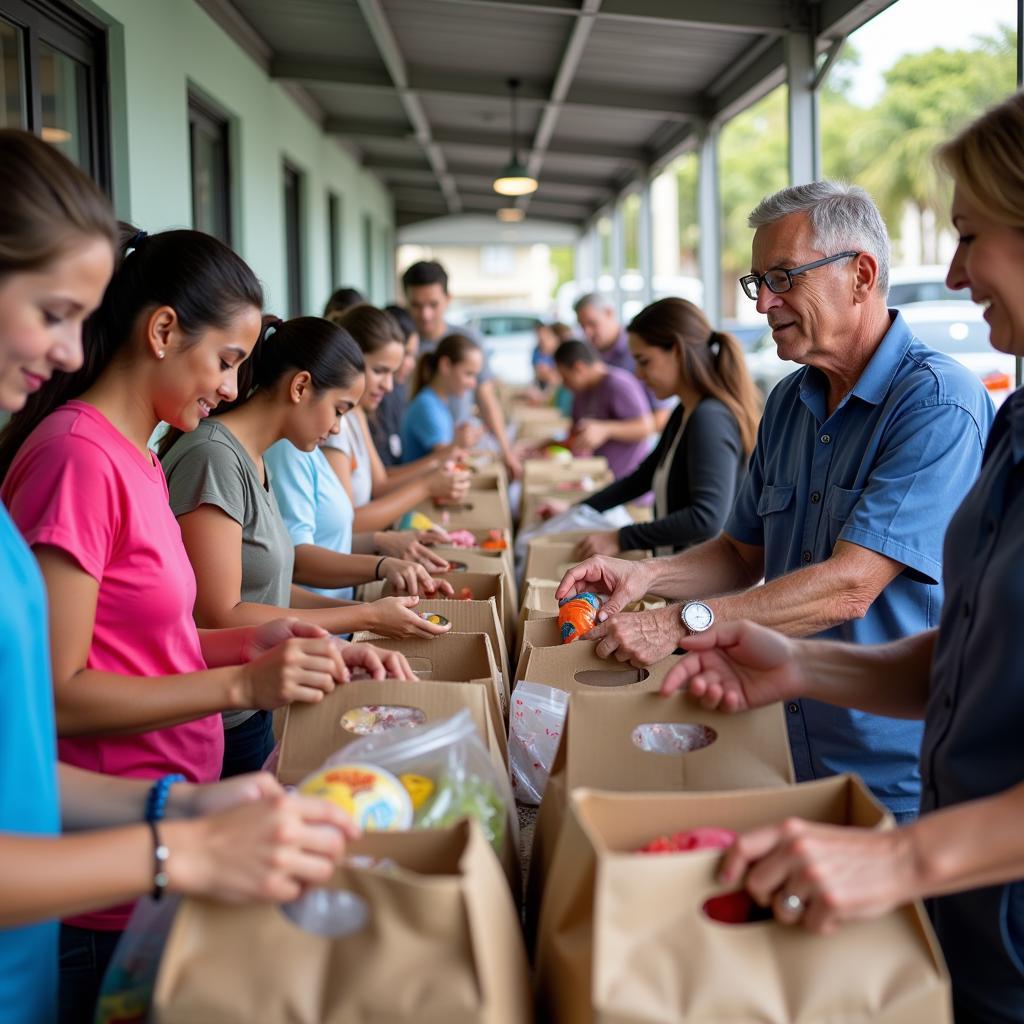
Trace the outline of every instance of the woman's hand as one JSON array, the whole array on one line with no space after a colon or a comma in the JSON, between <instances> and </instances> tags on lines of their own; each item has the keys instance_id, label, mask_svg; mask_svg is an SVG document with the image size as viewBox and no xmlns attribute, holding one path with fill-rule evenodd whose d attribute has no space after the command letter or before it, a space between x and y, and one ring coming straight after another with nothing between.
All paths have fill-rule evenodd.
<instances>
[{"instance_id":1,"label":"woman's hand","mask_svg":"<svg viewBox=\"0 0 1024 1024\"><path fill-rule=\"evenodd\" d=\"M828 935L845 922L876 917L922 896L921 872L910 833L914 826L886 832L813 823L792 818L780 824L755 830L740 836L726 854L718 880L733 887L742 883L761 907L772 907L776 918L783 924L801 924L812 931Z\"/></svg>"},{"instance_id":2,"label":"woman's hand","mask_svg":"<svg viewBox=\"0 0 1024 1024\"><path fill-rule=\"evenodd\" d=\"M253 901L286 902L297 898L306 887L327 881L343 858L347 841L358 838L358 829L337 805L321 799L281 793L188 822L167 822L163 827L163 838L171 852L168 861L169 887L172 891L210 897L230 904Z\"/></svg>"},{"instance_id":3,"label":"woman's hand","mask_svg":"<svg viewBox=\"0 0 1024 1024\"><path fill-rule=\"evenodd\" d=\"M240 663L246 663L268 652L280 644L293 637L304 638L317 638L329 636L328 631L320 627L294 617L283 617L255 626L249 627L242 641Z\"/></svg>"},{"instance_id":4,"label":"woman's hand","mask_svg":"<svg viewBox=\"0 0 1024 1024\"><path fill-rule=\"evenodd\" d=\"M336 683L348 681L348 672L332 637L325 636L314 639L292 637L240 667L242 678L241 690L237 707L273 710L293 702L316 703L333 690Z\"/></svg>"},{"instance_id":5,"label":"woman's hand","mask_svg":"<svg viewBox=\"0 0 1024 1024\"><path fill-rule=\"evenodd\" d=\"M620 553L619 535L617 530L594 533L581 540L577 545L574 553L576 557L582 560L598 555L614 556Z\"/></svg>"},{"instance_id":6,"label":"woman's hand","mask_svg":"<svg viewBox=\"0 0 1024 1024\"><path fill-rule=\"evenodd\" d=\"M561 499L549 499L540 505L537 511L537 515L542 521L564 513L572 506L571 503Z\"/></svg>"},{"instance_id":7,"label":"woman's hand","mask_svg":"<svg viewBox=\"0 0 1024 1024\"><path fill-rule=\"evenodd\" d=\"M429 494L437 502L456 504L461 502L469 490L471 477L469 473L454 470L446 465L428 475L427 482Z\"/></svg>"},{"instance_id":8,"label":"woman's hand","mask_svg":"<svg viewBox=\"0 0 1024 1024\"><path fill-rule=\"evenodd\" d=\"M169 809L176 806L175 798L179 789L188 791L186 798L176 809L179 815L190 817L198 817L216 813L241 805L266 800L281 795L284 791L280 783L268 772L255 772L233 777L219 782L197 785L178 783L171 787L171 799L168 805Z\"/></svg>"},{"instance_id":9,"label":"woman's hand","mask_svg":"<svg viewBox=\"0 0 1024 1024\"><path fill-rule=\"evenodd\" d=\"M483 439L483 430L479 423L472 421L466 421L456 426L454 434L454 444L458 449L473 450Z\"/></svg>"},{"instance_id":10,"label":"woman's hand","mask_svg":"<svg viewBox=\"0 0 1024 1024\"><path fill-rule=\"evenodd\" d=\"M450 540L447 533L407 530L378 532L373 535L376 549L380 554L419 564L429 572L443 573L448 571L448 560L430 549L429 545L444 543Z\"/></svg>"},{"instance_id":11,"label":"woman's hand","mask_svg":"<svg viewBox=\"0 0 1024 1024\"><path fill-rule=\"evenodd\" d=\"M438 625L425 621L415 609L421 598L416 596L382 598L366 605L367 629L386 637L399 639L404 638L418 639L429 638L450 632L451 626Z\"/></svg>"},{"instance_id":12,"label":"woman's hand","mask_svg":"<svg viewBox=\"0 0 1024 1024\"><path fill-rule=\"evenodd\" d=\"M433 579L422 565L401 559L387 557L380 566L380 575L399 593L415 595L450 597L455 593L449 581Z\"/></svg>"},{"instance_id":13,"label":"woman's hand","mask_svg":"<svg viewBox=\"0 0 1024 1024\"><path fill-rule=\"evenodd\" d=\"M806 682L799 658L800 643L772 630L747 621L717 623L705 632L687 636L683 642L688 652L666 675L661 690L663 696L685 690L705 708L732 712L745 710L802 696L806 689Z\"/></svg>"},{"instance_id":14,"label":"woman's hand","mask_svg":"<svg viewBox=\"0 0 1024 1024\"><path fill-rule=\"evenodd\" d=\"M364 677L376 680L387 678L414 682L418 678L412 670L405 656L399 652L384 649L365 642L353 643L337 640L344 660L353 679Z\"/></svg>"}]
</instances>

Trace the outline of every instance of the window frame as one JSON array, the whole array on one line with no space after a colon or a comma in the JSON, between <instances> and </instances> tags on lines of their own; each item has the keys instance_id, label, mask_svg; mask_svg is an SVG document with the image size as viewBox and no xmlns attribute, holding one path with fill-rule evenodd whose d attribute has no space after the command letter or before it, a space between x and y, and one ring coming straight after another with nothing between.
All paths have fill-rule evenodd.
<instances>
[{"instance_id":1,"label":"window frame","mask_svg":"<svg viewBox=\"0 0 1024 1024\"><path fill-rule=\"evenodd\" d=\"M54 0L0 0L0 17L22 32L22 66L23 74L25 129L39 136L43 130L42 95L39 85L40 44L44 43L84 67L86 84L85 109L89 130L88 165L85 169L109 196L112 185L111 163L108 34L105 26L85 12Z\"/></svg>"},{"instance_id":2,"label":"window frame","mask_svg":"<svg viewBox=\"0 0 1024 1024\"><path fill-rule=\"evenodd\" d=\"M232 118L191 86L187 89L187 115L189 142L190 189L193 227L198 229L196 182L196 157L195 134L197 129L212 135L219 135L224 154L222 166L216 170L224 200L223 222L223 234L212 233L227 245L233 247L235 235L234 186L232 156Z\"/></svg>"},{"instance_id":3,"label":"window frame","mask_svg":"<svg viewBox=\"0 0 1024 1024\"><path fill-rule=\"evenodd\" d=\"M336 191L329 189L327 195L328 266L329 279L329 293L340 287L343 275L342 258L342 250L340 239L343 221L343 199Z\"/></svg>"},{"instance_id":4,"label":"window frame","mask_svg":"<svg viewBox=\"0 0 1024 1024\"><path fill-rule=\"evenodd\" d=\"M305 180L302 170L285 157L282 161L282 189L284 241L283 247L285 258L287 319L302 315L305 302L305 283L306 263L304 246L305 238L303 216ZM294 238L292 238L290 213L289 188L293 182L295 199Z\"/></svg>"}]
</instances>

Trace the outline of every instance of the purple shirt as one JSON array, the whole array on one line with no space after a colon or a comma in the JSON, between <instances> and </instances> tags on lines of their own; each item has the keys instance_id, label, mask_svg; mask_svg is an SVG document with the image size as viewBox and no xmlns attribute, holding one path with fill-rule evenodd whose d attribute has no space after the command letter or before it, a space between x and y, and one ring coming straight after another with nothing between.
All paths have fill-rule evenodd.
<instances>
[{"instance_id":1,"label":"purple shirt","mask_svg":"<svg viewBox=\"0 0 1024 1024\"><path fill-rule=\"evenodd\" d=\"M602 359L610 367L617 367L630 373L634 370L634 360L628 346L627 330L623 327L613 345L606 349L598 351Z\"/></svg>"},{"instance_id":2,"label":"purple shirt","mask_svg":"<svg viewBox=\"0 0 1024 1024\"><path fill-rule=\"evenodd\" d=\"M573 400L572 417L574 424L583 419L620 421L638 418L649 414L650 406L644 388L632 374L616 366L609 366L606 376L590 390L577 392ZM643 461L650 448L650 437L636 442L608 441L593 453L606 458L616 478L627 476Z\"/></svg>"}]
</instances>

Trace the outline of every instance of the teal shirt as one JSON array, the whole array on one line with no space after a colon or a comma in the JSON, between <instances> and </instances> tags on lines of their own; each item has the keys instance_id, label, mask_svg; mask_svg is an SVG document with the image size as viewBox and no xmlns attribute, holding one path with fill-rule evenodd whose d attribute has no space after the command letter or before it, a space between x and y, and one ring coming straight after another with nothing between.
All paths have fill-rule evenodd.
<instances>
[{"instance_id":1,"label":"teal shirt","mask_svg":"<svg viewBox=\"0 0 1024 1024\"><path fill-rule=\"evenodd\" d=\"M4 599L0 605L0 778L0 832L55 836L60 832L56 744L51 668L47 632L47 607L45 589L36 561L5 510L0 504L0 578L3 582ZM0 1020L6 1024L47 1024L55 1019L58 976L58 923L50 922L0 930Z\"/></svg>"},{"instance_id":2,"label":"teal shirt","mask_svg":"<svg viewBox=\"0 0 1024 1024\"><path fill-rule=\"evenodd\" d=\"M431 453L436 446L451 444L454 439L455 421L447 404L430 386L419 391L406 410L401 427L402 459L404 463L413 462Z\"/></svg>"}]
</instances>

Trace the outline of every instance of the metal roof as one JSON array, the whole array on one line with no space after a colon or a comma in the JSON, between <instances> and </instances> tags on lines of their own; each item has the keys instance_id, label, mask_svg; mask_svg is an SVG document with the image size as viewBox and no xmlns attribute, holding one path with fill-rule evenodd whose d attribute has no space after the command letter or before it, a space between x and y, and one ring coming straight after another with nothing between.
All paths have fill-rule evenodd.
<instances>
[{"instance_id":1,"label":"metal roof","mask_svg":"<svg viewBox=\"0 0 1024 1024\"><path fill-rule=\"evenodd\" d=\"M198 0L330 132L345 140L391 190L398 226L445 215L489 213L510 201L495 194L490 186L510 155L510 110L507 80L519 78L519 151L540 184L535 195L517 200L531 215L581 224L632 182L659 169L694 142L703 125L727 119L785 79L785 39L795 33L813 38L816 53L831 47L895 0L371 0Z\"/></svg>"}]
</instances>

